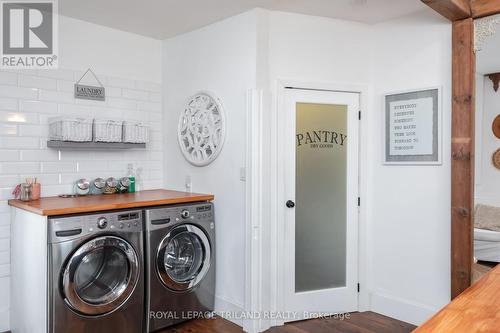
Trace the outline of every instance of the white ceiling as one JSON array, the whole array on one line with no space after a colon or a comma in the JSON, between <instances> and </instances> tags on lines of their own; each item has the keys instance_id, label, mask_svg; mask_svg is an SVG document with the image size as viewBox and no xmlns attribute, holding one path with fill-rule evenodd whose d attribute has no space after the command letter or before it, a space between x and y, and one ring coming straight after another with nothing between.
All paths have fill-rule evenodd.
<instances>
[{"instance_id":1,"label":"white ceiling","mask_svg":"<svg viewBox=\"0 0 500 333\"><path fill-rule=\"evenodd\" d=\"M488 74L500 72L500 32L498 32L492 36L488 37L482 45L481 51L476 52L476 69L478 73L484 74Z\"/></svg>"},{"instance_id":2,"label":"white ceiling","mask_svg":"<svg viewBox=\"0 0 500 333\"><path fill-rule=\"evenodd\" d=\"M419 0L60 0L59 5L59 13L63 15L106 26L121 30L159 39L164 39L199 28L223 19L257 7L275 10L284 11L356 21L367 23L376 23L408 14L426 8Z\"/></svg>"}]
</instances>

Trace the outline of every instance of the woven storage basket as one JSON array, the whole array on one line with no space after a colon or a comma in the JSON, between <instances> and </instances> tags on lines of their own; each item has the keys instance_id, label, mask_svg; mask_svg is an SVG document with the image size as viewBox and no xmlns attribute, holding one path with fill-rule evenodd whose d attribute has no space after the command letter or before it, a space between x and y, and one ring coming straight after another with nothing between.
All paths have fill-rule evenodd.
<instances>
[{"instance_id":1,"label":"woven storage basket","mask_svg":"<svg viewBox=\"0 0 500 333\"><path fill-rule=\"evenodd\" d=\"M125 121L123 124L123 142L130 143L145 143L149 142L149 127L141 122Z\"/></svg>"},{"instance_id":2,"label":"woven storage basket","mask_svg":"<svg viewBox=\"0 0 500 333\"><path fill-rule=\"evenodd\" d=\"M107 120L103 120L95 119L94 122L94 142L122 142L122 121Z\"/></svg>"},{"instance_id":3,"label":"woven storage basket","mask_svg":"<svg viewBox=\"0 0 500 333\"><path fill-rule=\"evenodd\" d=\"M92 119L84 118L72 118L57 117L49 119L49 140L62 141L87 142L92 141L92 126L93 122Z\"/></svg>"}]
</instances>

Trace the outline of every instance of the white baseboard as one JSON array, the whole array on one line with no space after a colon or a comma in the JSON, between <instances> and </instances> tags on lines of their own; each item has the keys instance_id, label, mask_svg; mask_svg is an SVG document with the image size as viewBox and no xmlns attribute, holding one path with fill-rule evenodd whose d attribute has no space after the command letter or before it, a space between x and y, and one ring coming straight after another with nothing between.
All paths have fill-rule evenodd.
<instances>
[{"instance_id":1,"label":"white baseboard","mask_svg":"<svg viewBox=\"0 0 500 333\"><path fill-rule=\"evenodd\" d=\"M243 304L239 304L222 296L215 295L215 310L216 314L225 319L234 323L239 326L243 327L243 321L240 315L244 312L244 308Z\"/></svg>"},{"instance_id":2,"label":"white baseboard","mask_svg":"<svg viewBox=\"0 0 500 333\"><path fill-rule=\"evenodd\" d=\"M10 330L10 314L9 310L1 310L0 313L0 332L6 332Z\"/></svg>"},{"instance_id":3,"label":"white baseboard","mask_svg":"<svg viewBox=\"0 0 500 333\"><path fill-rule=\"evenodd\" d=\"M415 325L420 325L440 310L434 307L409 301L392 296L379 293L373 293L371 296L371 311L384 315Z\"/></svg>"}]
</instances>

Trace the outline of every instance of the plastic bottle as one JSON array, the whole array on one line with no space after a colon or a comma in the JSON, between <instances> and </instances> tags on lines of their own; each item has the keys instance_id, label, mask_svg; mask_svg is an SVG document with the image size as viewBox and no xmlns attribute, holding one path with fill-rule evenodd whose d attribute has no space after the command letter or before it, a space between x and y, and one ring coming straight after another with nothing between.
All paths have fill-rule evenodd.
<instances>
[{"instance_id":1,"label":"plastic bottle","mask_svg":"<svg viewBox=\"0 0 500 333\"><path fill-rule=\"evenodd\" d=\"M128 164L128 175L130 182L128 190L129 190L129 193L133 193L135 192L135 188L136 180L133 168L133 164Z\"/></svg>"}]
</instances>

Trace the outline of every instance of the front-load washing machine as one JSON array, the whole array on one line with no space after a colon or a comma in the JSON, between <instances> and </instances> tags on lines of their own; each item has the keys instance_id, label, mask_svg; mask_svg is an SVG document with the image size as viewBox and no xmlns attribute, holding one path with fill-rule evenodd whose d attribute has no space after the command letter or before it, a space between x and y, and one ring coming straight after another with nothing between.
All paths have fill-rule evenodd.
<instances>
[{"instance_id":1,"label":"front-load washing machine","mask_svg":"<svg viewBox=\"0 0 500 333\"><path fill-rule=\"evenodd\" d=\"M152 332L186 320L210 315L214 308L215 290L215 231L213 203L203 202L194 204L180 205L149 209L145 211L146 223L146 249L147 253L146 266L147 277L146 300L148 331Z\"/></svg>"},{"instance_id":2,"label":"front-load washing machine","mask_svg":"<svg viewBox=\"0 0 500 333\"><path fill-rule=\"evenodd\" d=\"M49 218L49 308L48 333L102 333L106 332L139 333L144 331L143 236L142 210L134 210Z\"/></svg>"}]
</instances>

